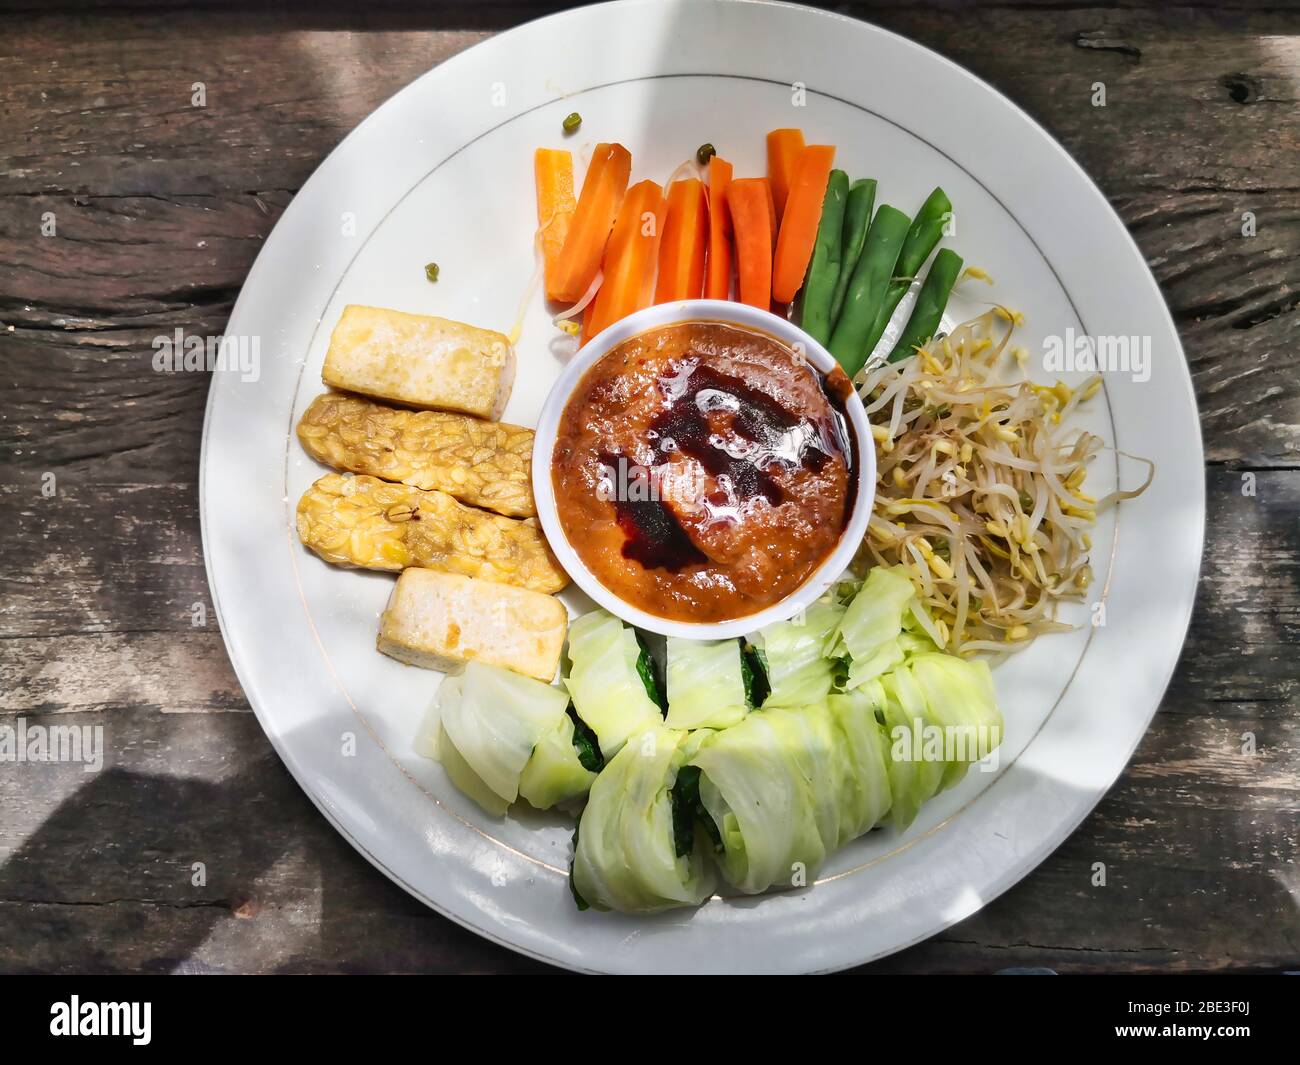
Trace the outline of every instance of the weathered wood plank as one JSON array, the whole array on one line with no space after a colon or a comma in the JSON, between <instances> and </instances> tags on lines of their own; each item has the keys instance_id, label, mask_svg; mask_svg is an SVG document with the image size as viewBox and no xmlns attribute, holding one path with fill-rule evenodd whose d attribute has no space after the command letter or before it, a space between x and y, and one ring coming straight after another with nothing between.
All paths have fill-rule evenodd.
<instances>
[{"instance_id":1,"label":"weathered wood plank","mask_svg":"<svg viewBox=\"0 0 1300 1065\"><path fill-rule=\"evenodd\" d=\"M103 18L120 32L76 36L67 16L10 16L2 103L37 120L0 179L0 194L96 191L102 194L197 194L229 189L295 189L326 150L388 95L434 64L486 35L476 29L438 30L446 11L377 9L349 16L330 11L301 23L290 13L262 8L201 13L118 11ZM1296 184L1286 159L1300 145L1294 106L1295 12L1220 13L1183 8L1157 12L1122 8L1038 9L999 7L962 10L846 5L848 10L938 49L1031 107L1112 191L1149 187L1286 188ZM45 49L52 36L69 40L57 67L50 68ZM203 79L210 92L206 108L190 107L191 85ZM1091 106L1092 85L1100 79L1109 86L1105 109ZM258 176L232 186L230 178Z\"/></svg>"},{"instance_id":2,"label":"weathered wood plank","mask_svg":"<svg viewBox=\"0 0 1300 1065\"><path fill-rule=\"evenodd\" d=\"M1207 532L1197 607L1182 660L1163 705L1168 712L1180 713L1207 698L1222 712L1236 703L1272 706L1277 715L1294 718L1300 703L1300 664L1294 651L1300 644L1300 473L1293 471L1248 471L1212 468L1207 475Z\"/></svg>"},{"instance_id":3,"label":"weathered wood plank","mask_svg":"<svg viewBox=\"0 0 1300 1065\"><path fill-rule=\"evenodd\" d=\"M76 714L70 720L104 727L112 763L97 775L70 764L5 765L0 773L0 799L7 814L0 830L0 971L386 971L493 970L524 971L540 967L495 947L434 914L381 876L318 814L285 771L251 715L170 716L144 707L110 713ZM203 883L196 883L196 863L202 863Z\"/></svg>"},{"instance_id":4,"label":"weathered wood plank","mask_svg":"<svg viewBox=\"0 0 1300 1065\"><path fill-rule=\"evenodd\" d=\"M214 619L211 631L74 635L7 639L0 654L0 721L7 712L52 712L69 713L147 706L165 713L247 711L249 707L232 669Z\"/></svg>"},{"instance_id":5,"label":"weathered wood plank","mask_svg":"<svg viewBox=\"0 0 1300 1065\"><path fill-rule=\"evenodd\" d=\"M55 495L46 499L36 478L25 484L0 485L0 511L7 517L9 534L0 543L0 585L5 607L0 616L0 640L36 635L47 637L148 631L182 633L216 628L204 570L196 484L104 486L80 483L74 473L55 476Z\"/></svg>"},{"instance_id":6,"label":"weathered wood plank","mask_svg":"<svg viewBox=\"0 0 1300 1065\"><path fill-rule=\"evenodd\" d=\"M1177 323L1196 389L1207 461L1300 466L1300 355L1300 196L1294 191L1270 191L1247 194L1216 191L1125 195L1112 198L1151 266Z\"/></svg>"}]
</instances>

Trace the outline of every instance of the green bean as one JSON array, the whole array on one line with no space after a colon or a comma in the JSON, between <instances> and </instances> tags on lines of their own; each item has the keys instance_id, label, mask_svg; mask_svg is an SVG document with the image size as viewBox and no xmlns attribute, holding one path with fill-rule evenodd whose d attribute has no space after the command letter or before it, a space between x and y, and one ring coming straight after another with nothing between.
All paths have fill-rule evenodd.
<instances>
[{"instance_id":1,"label":"green bean","mask_svg":"<svg viewBox=\"0 0 1300 1065\"><path fill-rule=\"evenodd\" d=\"M850 278L862 250L872 216L877 188L876 179L857 179L850 188L846 204L843 229L841 260L842 266L832 298L830 313L831 327L837 322L842 309Z\"/></svg>"},{"instance_id":2,"label":"green bean","mask_svg":"<svg viewBox=\"0 0 1300 1065\"><path fill-rule=\"evenodd\" d=\"M862 368L870 353L865 343L889 283L910 223L908 216L890 205L882 205L877 211L869 229L860 255L849 282L842 311L831 338L830 351L851 378Z\"/></svg>"},{"instance_id":3,"label":"green bean","mask_svg":"<svg viewBox=\"0 0 1300 1065\"><path fill-rule=\"evenodd\" d=\"M946 248L938 252L923 283L908 321L895 347L888 358L891 363L913 355L915 349L932 339L938 329L952 289L962 269L963 263L961 256Z\"/></svg>"},{"instance_id":4,"label":"green bean","mask_svg":"<svg viewBox=\"0 0 1300 1065\"><path fill-rule=\"evenodd\" d=\"M708 166L709 162L716 154L716 149L712 143L705 143L698 148L696 154L696 159L700 166Z\"/></svg>"},{"instance_id":5,"label":"green bean","mask_svg":"<svg viewBox=\"0 0 1300 1065\"><path fill-rule=\"evenodd\" d=\"M572 134L582 125L582 118L578 112L572 112L563 119L562 127L566 134Z\"/></svg>"},{"instance_id":6,"label":"green bean","mask_svg":"<svg viewBox=\"0 0 1300 1065\"><path fill-rule=\"evenodd\" d=\"M874 350L899 303L909 290L912 279L916 276L942 237L945 223L951 215L952 207L949 199L942 188L936 188L925 201L912 224L900 254L896 270L896 279L891 282L866 344L869 353Z\"/></svg>"},{"instance_id":7,"label":"green bean","mask_svg":"<svg viewBox=\"0 0 1300 1065\"><path fill-rule=\"evenodd\" d=\"M841 270L842 228L849 183L848 175L840 170L831 170L822 206L822 211L813 252L800 297L800 323L805 331L824 346L829 341L832 327L830 312L832 296Z\"/></svg>"}]
</instances>

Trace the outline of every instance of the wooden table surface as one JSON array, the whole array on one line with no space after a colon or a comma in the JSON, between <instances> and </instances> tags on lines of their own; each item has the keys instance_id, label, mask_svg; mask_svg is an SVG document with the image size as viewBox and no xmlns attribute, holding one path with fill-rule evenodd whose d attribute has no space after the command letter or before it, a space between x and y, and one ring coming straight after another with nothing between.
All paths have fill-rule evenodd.
<instances>
[{"instance_id":1,"label":"wooden table surface","mask_svg":"<svg viewBox=\"0 0 1300 1065\"><path fill-rule=\"evenodd\" d=\"M196 467L208 380L203 374L154 374L150 340L159 333L219 334L264 239L310 172L359 120L428 67L542 9L492 4L206 4L197 11L166 3L32 4L0 19L0 346L4 378L0 412L0 722L103 724L108 754L102 773L74 766L0 763L0 971L527 971L543 969L431 913L370 867L320 816L273 754L233 675L209 604L199 532ZM1078 158L1120 212L1161 284L1182 336L1199 400L1207 463L1208 531L1196 615L1172 686L1128 770L1081 828L1034 873L978 914L923 944L867 968L874 971L1119 970L1252 971L1300 968L1300 723L1300 309L1300 12L1282 3L1111 7L1013 2L998 4L853 4L840 7L920 42L976 72L1026 108ZM1104 109L1088 102L1095 81L1108 87ZM207 107L190 106L196 81L206 83ZM1093 887L1093 863L1106 863L1107 887ZM1253 212L1256 235L1243 236L1243 212Z\"/></svg>"}]
</instances>

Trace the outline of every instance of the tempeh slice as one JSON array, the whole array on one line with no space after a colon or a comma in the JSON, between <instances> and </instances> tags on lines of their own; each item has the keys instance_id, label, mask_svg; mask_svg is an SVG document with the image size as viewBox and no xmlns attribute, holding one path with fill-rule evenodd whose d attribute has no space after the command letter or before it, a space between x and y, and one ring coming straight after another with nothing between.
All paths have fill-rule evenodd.
<instances>
[{"instance_id":1,"label":"tempeh slice","mask_svg":"<svg viewBox=\"0 0 1300 1065\"><path fill-rule=\"evenodd\" d=\"M532 429L450 413L398 409L346 394L328 393L315 397L296 429L303 448L316 459L341 470L397 481L423 489L443 491L468 504L483 507L511 517L530 517L537 514L531 490L530 467L534 435Z\"/></svg>"},{"instance_id":2,"label":"tempeh slice","mask_svg":"<svg viewBox=\"0 0 1300 1065\"><path fill-rule=\"evenodd\" d=\"M392 571L417 566L514 585L545 593L554 593L568 584L568 578L552 555L535 520L510 518L464 506L445 493L386 482L374 477L329 474L316 481L303 495L297 507L297 526L302 543L327 561L343 566Z\"/></svg>"}]
</instances>

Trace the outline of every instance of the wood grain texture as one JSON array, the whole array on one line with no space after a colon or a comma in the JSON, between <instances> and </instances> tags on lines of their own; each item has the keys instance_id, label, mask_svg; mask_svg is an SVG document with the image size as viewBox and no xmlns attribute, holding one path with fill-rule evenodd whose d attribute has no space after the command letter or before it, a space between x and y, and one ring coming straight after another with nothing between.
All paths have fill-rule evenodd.
<instances>
[{"instance_id":1,"label":"wood grain texture","mask_svg":"<svg viewBox=\"0 0 1300 1065\"><path fill-rule=\"evenodd\" d=\"M0 971L533 971L543 968L477 938L412 901L350 849L295 786L248 711L211 615L198 532L196 458L208 383L204 375L153 373L151 338L174 331L219 334L260 244L313 168L361 118L430 65L545 8L507 4L283 8L247 3L75 5L54 2L0 14L0 263L0 529L0 718L103 725L109 761L99 775L72 766L0 765ZM1093 7L1064 4L853 4L846 9L936 49L993 83L1042 122L1090 172L1121 214L1161 283L1188 352L1205 434L1210 519L1197 612L1174 683L1129 769L1080 830L1031 876L962 925L870 968L881 971L986 971L1033 964L1069 971L1299 969L1300 664L1300 308L1300 13L1237 3ZM208 107L189 106L193 82L207 84ZM1106 83L1107 107L1089 104L1094 82ZM1092 887L1093 863L1106 863L1107 887ZM1241 235L1244 211L1255 213L1256 236ZM44 213L53 211L58 234L41 236ZM204 862L207 884L193 885L193 862ZM54 474L55 495L42 495L43 474Z\"/></svg>"}]
</instances>

